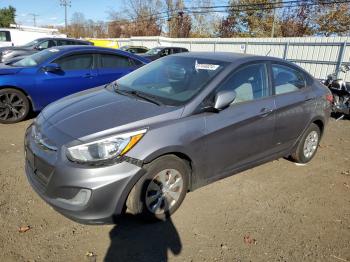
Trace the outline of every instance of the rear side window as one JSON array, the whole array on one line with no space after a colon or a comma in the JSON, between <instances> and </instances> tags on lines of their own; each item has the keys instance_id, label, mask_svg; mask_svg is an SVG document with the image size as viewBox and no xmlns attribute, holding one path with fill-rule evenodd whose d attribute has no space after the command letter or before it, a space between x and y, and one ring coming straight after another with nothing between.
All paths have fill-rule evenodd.
<instances>
[{"instance_id":1,"label":"rear side window","mask_svg":"<svg viewBox=\"0 0 350 262\"><path fill-rule=\"evenodd\" d=\"M225 81L223 85L219 90L234 90L236 93L236 97L233 103L237 103L241 102L250 101L269 96L268 80L267 75L267 68L265 63L260 63L258 64L253 64L244 66L236 71Z\"/></svg>"},{"instance_id":2,"label":"rear side window","mask_svg":"<svg viewBox=\"0 0 350 262\"><path fill-rule=\"evenodd\" d=\"M10 32L8 31L0 31L0 41L3 41L10 42L11 40Z\"/></svg>"},{"instance_id":3,"label":"rear side window","mask_svg":"<svg viewBox=\"0 0 350 262\"><path fill-rule=\"evenodd\" d=\"M296 91L306 86L306 82L303 74L299 71L287 66L274 64L272 67L273 77L275 90L275 94L277 95Z\"/></svg>"},{"instance_id":4,"label":"rear side window","mask_svg":"<svg viewBox=\"0 0 350 262\"><path fill-rule=\"evenodd\" d=\"M65 40L59 40L57 41L58 45L58 46L71 45L73 44L73 42Z\"/></svg>"},{"instance_id":5,"label":"rear side window","mask_svg":"<svg viewBox=\"0 0 350 262\"><path fill-rule=\"evenodd\" d=\"M106 54L102 54L100 55L101 59L101 68L126 68L131 67L131 64L129 58L117 55Z\"/></svg>"},{"instance_id":6,"label":"rear side window","mask_svg":"<svg viewBox=\"0 0 350 262\"><path fill-rule=\"evenodd\" d=\"M78 70L91 69L93 65L93 55L91 54L80 54L76 55L73 55L61 58L55 61L56 63L60 65L60 66L63 71L70 70Z\"/></svg>"}]
</instances>

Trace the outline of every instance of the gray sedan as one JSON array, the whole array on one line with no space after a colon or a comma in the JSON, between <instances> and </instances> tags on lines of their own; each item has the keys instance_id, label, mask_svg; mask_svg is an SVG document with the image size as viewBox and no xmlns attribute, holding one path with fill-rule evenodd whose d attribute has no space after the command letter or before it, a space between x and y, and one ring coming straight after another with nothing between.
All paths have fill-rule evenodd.
<instances>
[{"instance_id":1,"label":"gray sedan","mask_svg":"<svg viewBox=\"0 0 350 262\"><path fill-rule=\"evenodd\" d=\"M227 53L182 53L157 60L108 85L79 93L60 100L46 107L26 132L25 140L27 177L34 190L48 203L65 216L83 223L111 223L116 215L122 214L125 210L149 219L165 219L177 210L188 192L215 181L272 160L287 156L297 163L307 163L314 157L329 117L332 97L328 89L299 67L294 64L276 58Z\"/></svg>"}]
</instances>

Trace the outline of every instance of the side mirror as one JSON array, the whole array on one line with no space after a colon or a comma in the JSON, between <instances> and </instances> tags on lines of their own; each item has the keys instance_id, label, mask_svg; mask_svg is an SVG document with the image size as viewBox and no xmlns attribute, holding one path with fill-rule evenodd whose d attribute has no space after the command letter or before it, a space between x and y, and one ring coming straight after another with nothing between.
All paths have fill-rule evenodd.
<instances>
[{"instance_id":1,"label":"side mirror","mask_svg":"<svg viewBox=\"0 0 350 262\"><path fill-rule=\"evenodd\" d=\"M227 107L235 100L236 96L236 92L232 90L222 90L224 91L219 91L215 96L214 104L214 108L219 111L224 109Z\"/></svg>"},{"instance_id":2,"label":"side mirror","mask_svg":"<svg viewBox=\"0 0 350 262\"><path fill-rule=\"evenodd\" d=\"M39 51L41 51L45 49L45 48L39 45L40 46L36 46L35 49Z\"/></svg>"},{"instance_id":3,"label":"side mirror","mask_svg":"<svg viewBox=\"0 0 350 262\"><path fill-rule=\"evenodd\" d=\"M56 63L50 63L52 64L48 64L48 65L43 67L44 71L46 72L50 72L54 73L60 71L61 71L61 67Z\"/></svg>"}]
</instances>

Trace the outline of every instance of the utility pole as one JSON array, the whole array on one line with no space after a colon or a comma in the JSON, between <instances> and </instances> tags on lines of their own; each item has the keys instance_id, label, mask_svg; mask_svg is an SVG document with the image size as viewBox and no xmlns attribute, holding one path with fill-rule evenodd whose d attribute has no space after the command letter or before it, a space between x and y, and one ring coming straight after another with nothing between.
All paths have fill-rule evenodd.
<instances>
[{"instance_id":1,"label":"utility pole","mask_svg":"<svg viewBox=\"0 0 350 262\"><path fill-rule=\"evenodd\" d=\"M276 19L277 13L276 15L276 10L278 6L278 3L280 3L280 0L274 0L273 4L272 2L273 6L273 20L271 33L271 37L273 38L275 34L275 27Z\"/></svg>"},{"instance_id":2,"label":"utility pole","mask_svg":"<svg viewBox=\"0 0 350 262\"><path fill-rule=\"evenodd\" d=\"M69 0L60 0L60 5L63 6L64 6L65 10L65 29L67 32L67 7L71 7L71 1Z\"/></svg>"},{"instance_id":3,"label":"utility pole","mask_svg":"<svg viewBox=\"0 0 350 262\"><path fill-rule=\"evenodd\" d=\"M37 14L31 13L27 15L33 16L33 24L35 28L36 26L36 17L40 15Z\"/></svg>"}]
</instances>

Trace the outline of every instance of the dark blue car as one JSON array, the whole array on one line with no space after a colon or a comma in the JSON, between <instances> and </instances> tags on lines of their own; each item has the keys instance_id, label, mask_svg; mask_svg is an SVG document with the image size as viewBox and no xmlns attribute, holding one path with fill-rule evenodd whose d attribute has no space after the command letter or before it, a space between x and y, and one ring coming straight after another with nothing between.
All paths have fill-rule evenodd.
<instances>
[{"instance_id":1,"label":"dark blue car","mask_svg":"<svg viewBox=\"0 0 350 262\"><path fill-rule=\"evenodd\" d=\"M112 49L90 46L62 46L48 49L24 58L11 64L0 66L0 123L14 123L23 120L31 110L35 112L40 111L48 104L65 96L84 90L111 82L146 64L149 60L124 51Z\"/></svg>"}]
</instances>

